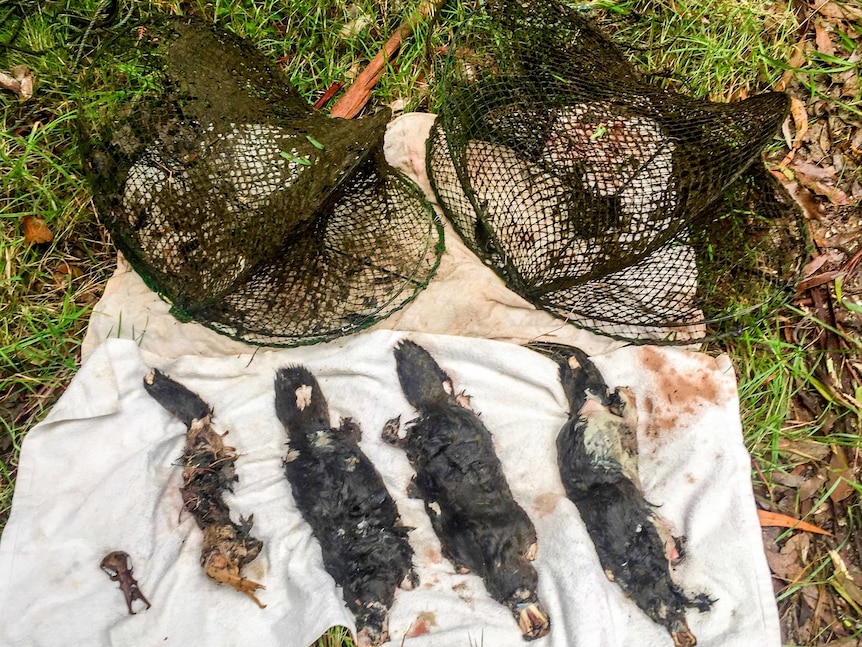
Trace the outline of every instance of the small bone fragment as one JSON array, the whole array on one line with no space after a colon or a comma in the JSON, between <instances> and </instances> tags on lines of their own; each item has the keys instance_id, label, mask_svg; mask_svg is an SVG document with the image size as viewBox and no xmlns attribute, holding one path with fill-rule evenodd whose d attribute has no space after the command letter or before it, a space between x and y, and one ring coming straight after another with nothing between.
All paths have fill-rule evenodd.
<instances>
[{"instance_id":1,"label":"small bone fragment","mask_svg":"<svg viewBox=\"0 0 862 647\"><path fill-rule=\"evenodd\" d=\"M129 614L136 615L131 606L134 600L141 600L149 610L151 605L139 588L137 582L133 576L133 568L129 562L129 555L122 551L112 551L105 556L100 564L100 568L108 574L111 580L119 583L120 588L124 594Z\"/></svg>"}]
</instances>

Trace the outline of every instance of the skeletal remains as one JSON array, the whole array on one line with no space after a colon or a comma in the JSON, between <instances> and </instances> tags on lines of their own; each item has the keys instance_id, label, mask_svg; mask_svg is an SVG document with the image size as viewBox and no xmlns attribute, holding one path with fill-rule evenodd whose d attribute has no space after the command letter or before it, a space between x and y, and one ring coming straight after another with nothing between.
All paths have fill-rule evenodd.
<instances>
[{"instance_id":1,"label":"skeletal remains","mask_svg":"<svg viewBox=\"0 0 862 647\"><path fill-rule=\"evenodd\" d=\"M211 409L199 396L155 369L144 378L144 387L151 396L188 427L183 458L183 485L180 489L185 509L191 513L203 533L201 563L207 575L220 584L227 584L254 600L261 608L265 607L253 592L266 587L241 576L240 571L243 566L256 558L264 544L250 534L253 521L253 515L237 524L230 519L230 511L223 498L224 491L230 491L237 478L234 467L238 456L234 448L224 444L222 436L213 429Z\"/></svg>"},{"instance_id":2,"label":"skeletal remains","mask_svg":"<svg viewBox=\"0 0 862 647\"><path fill-rule=\"evenodd\" d=\"M128 554L122 551L112 551L103 558L100 564L100 568L107 573L112 581L118 582L125 598L129 615L135 615L132 606L132 601L141 600L146 606L146 610L152 607L139 588L136 580L133 576L133 568L130 563Z\"/></svg>"}]
</instances>

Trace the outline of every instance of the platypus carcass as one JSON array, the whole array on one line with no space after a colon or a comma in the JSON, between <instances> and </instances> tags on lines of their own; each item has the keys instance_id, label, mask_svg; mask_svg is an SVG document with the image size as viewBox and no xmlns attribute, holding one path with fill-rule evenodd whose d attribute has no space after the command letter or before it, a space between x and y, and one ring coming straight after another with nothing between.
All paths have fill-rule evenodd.
<instances>
[{"instance_id":1,"label":"platypus carcass","mask_svg":"<svg viewBox=\"0 0 862 647\"><path fill-rule=\"evenodd\" d=\"M377 645L388 640L388 617L397 586L408 577L412 578L412 551L407 538L408 529L402 525L395 504L376 469L358 445L361 435L360 427L350 419L343 419L338 430L331 427L327 402L315 377L303 366L293 366L278 370L275 383L277 417L287 429L289 450L283 466L298 507L320 544L325 568L342 589L345 602L356 618L359 645Z\"/></svg>"},{"instance_id":2,"label":"platypus carcass","mask_svg":"<svg viewBox=\"0 0 862 647\"><path fill-rule=\"evenodd\" d=\"M493 447L491 434L473 411L462 405L467 398L454 395L451 379L424 349L411 341L404 341L395 350L398 377L408 402L419 411L419 417L408 425L404 439L392 433L386 436L387 441L403 447L416 474L413 484L414 492L423 499L434 529L441 542L443 553L457 568L475 572L482 578L491 596L511 610L525 638L531 640L547 635L551 621L539 602L537 592L538 576L531 563L537 552L536 533L528 516L514 500Z\"/></svg>"},{"instance_id":3,"label":"platypus carcass","mask_svg":"<svg viewBox=\"0 0 862 647\"><path fill-rule=\"evenodd\" d=\"M656 516L640 489L637 466L636 412L632 394L625 388L611 393L598 370L583 352L573 348L569 357L560 361L560 378L570 406L570 416L557 437L558 460L561 477L568 496L575 504L593 542L606 575L654 621L666 627L677 647L690 647L696 644L696 639L689 629L685 617L686 607L693 607L706 611L712 602L704 595L689 598L671 578L668 560L679 558L673 539L663 521Z\"/></svg>"},{"instance_id":4,"label":"platypus carcass","mask_svg":"<svg viewBox=\"0 0 862 647\"><path fill-rule=\"evenodd\" d=\"M208 404L192 391L157 370L153 370L143 380L145 390L168 411L186 425L187 429L183 458L182 485L180 489L185 509L191 513L203 534L201 556L201 563L207 575L221 584L227 584L247 595L261 607L265 607L253 592L266 587L242 576L241 569L256 558L264 544L251 535L253 515L236 523L231 519L229 508L223 497L224 491L232 491L232 485L237 480L235 466L238 455L235 448L225 445L222 434L218 433L213 424L213 414Z\"/></svg>"}]
</instances>

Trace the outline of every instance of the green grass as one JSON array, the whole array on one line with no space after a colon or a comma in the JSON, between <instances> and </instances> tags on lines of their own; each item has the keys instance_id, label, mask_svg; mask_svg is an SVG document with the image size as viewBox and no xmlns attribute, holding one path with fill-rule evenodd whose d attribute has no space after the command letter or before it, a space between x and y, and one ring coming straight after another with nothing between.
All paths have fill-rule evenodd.
<instances>
[{"instance_id":1,"label":"green grass","mask_svg":"<svg viewBox=\"0 0 862 647\"><path fill-rule=\"evenodd\" d=\"M70 54L59 37L63 28L48 15L58 9L57 5L49 12L29 11L26 17L8 18L0 27L0 41L7 42L11 32L18 31L15 50L0 50L0 69L7 70L15 64L27 64L34 70L37 81L36 97L22 104L5 91L0 98L0 167L4 168L0 188L0 401L2 405L2 429L0 433L0 525L4 522L10 506L15 467L23 435L32 423L41 419L77 369L77 353L88 312L109 272L104 236L89 205L90 199L82 180L73 135L75 112L71 98L74 74L70 72ZM54 236L52 243L33 246L23 239L21 221L28 216L44 218Z\"/></svg>"},{"instance_id":2,"label":"green grass","mask_svg":"<svg viewBox=\"0 0 862 647\"><path fill-rule=\"evenodd\" d=\"M37 82L34 98L21 105L10 93L0 93L0 291L0 509L0 530L11 506L16 463L25 431L44 416L76 371L80 343L88 316L113 265L113 250L93 211L74 141L75 95L86 53L105 34L68 15L93 16L100 4L97 0L56 0L41 2L39 12L30 4L20 20L7 19L0 26L0 42L6 42L16 29L15 48L0 48L0 71L25 63L34 70ZM666 85L700 97L725 100L767 89L787 70L798 26L790 9L778 14L777 3L751 0L593 0L572 5L601 12L603 23L632 59ZM123 7L129 27L150 10L194 13L223 23L281 62L300 93L314 101L334 82L344 82L360 71L414 7L416 2L359 0L352 3L336 0L142 0ZM827 442L820 434L824 419L798 423L789 418L794 397L802 390L818 392L814 370L825 359L803 343L787 342L782 333L799 314L785 311L769 319L744 321L744 334L722 347L730 353L738 372L745 439L757 466L755 481L768 487L771 473L792 470L802 459L784 449L788 440ZM475 2L450 0L434 25L421 24L373 92L376 105L402 100L405 110L437 106L443 98L431 96L438 49L447 44L454 29L468 17ZM815 53L797 70L796 78L812 98L823 95L821 80L850 66L846 61L854 41L844 38L834 58ZM30 214L42 217L55 235L51 244L28 245L21 232L21 220ZM319 647L352 645L344 630L334 629L318 642ZM851 419L856 414L834 397L825 410L831 415ZM859 429L831 436L828 442L859 446ZM833 577L823 561L809 575L813 584ZM859 96L842 99L846 111L859 111ZM98 96L92 101L111 101L110 96ZM346 26L361 27L348 34Z\"/></svg>"},{"instance_id":3,"label":"green grass","mask_svg":"<svg viewBox=\"0 0 862 647\"><path fill-rule=\"evenodd\" d=\"M34 70L37 86L33 99L21 105L11 93L0 93L0 164L4 170L0 190L0 431L0 531L11 507L17 461L26 430L43 418L74 375L79 361L79 348L88 317L112 269L114 253L92 207L75 144L76 92L87 53L106 34L66 15L95 16L100 3L94 0L62 0L42 3L39 12L31 5L0 24L0 42L7 42L15 31L14 48L0 48L0 71L24 63ZM414 8L412 3L343 2L320 0L246 2L152 2L135 2L125 24L133 27L146 13L158 9L172 13L192 13L222 23L240 35L248 37L273 58L279 59L300 93L313 101L333 83L357 74ZM378 105L402 99L406 110L428 105L427 79L433 74L434 50L448 42L453 26L467 15L462 2L453 2L433 27L423 22L375 90L373 101ZM32 245L24 240L21 224L26 215L42 217L55 236L50 244ZM316 647L353 647L347 630L335 627L319 640ZM342 28L364 14L366 25L355 34L347 34ZM111 94L92 95L86 109L97 108L113 99Z\"/></svg>"},{"instance_id":4,"label":"green grass","mask_svg":"<svg viewBox=\"0 0 862 647\"><path fill-rule=\"evenodd\" d=\"M787 307L769 317L749 322L740 336L723 344L733 360L738 375L740 408L746 445L752 454L754 490L762 507L818 524L817 515L835 523L833 530L842 540L812 544L803 578L785 585L776 597L780 605L786 605L804 594L803 588L832 589L836 601L845 593L843 577L835 568L828 547L840 552L852 541L854 534L860 527L858 498L862 489L855 481L848 484L855 490L846 501L846 511L843 515L830 506L830 497L842 482L824 483L813 494L814 501L775 495L775 487L791 475L819 470L819 474L829 474L830 466L827 459L838 445L851 452L862 445L862 415L859 410L824 387L823 373L835 358L818 346L818 336L828 325L812 319L803 311ZM804 644L819 645L835 636L829 627L823 626ZM815 416L800 410L801 397L816 398L820 411ZM845 608L842 622L848 627L860 628L860 614ZM860 341L845 336L849 357L859 357ZM789 536L790 530L779 535L779 540Z\"/></svg>"},{"instance_id":5,"label":"green grass","mask_svg":"<svg viewBox=\"0 0 862 647\"><path fill-rule=\"evenodd\" d=\"M606 21L617 42L628 47L629 54L645 70L666 77L665 84L698 97L723 101L760 90L775 83L783 73L797 39L795 34L798 24L789 4L782 10L774 3L757 0L631 0L619 2L595 0L586 4L607 11Z\"/></svg>"}]
</instances>

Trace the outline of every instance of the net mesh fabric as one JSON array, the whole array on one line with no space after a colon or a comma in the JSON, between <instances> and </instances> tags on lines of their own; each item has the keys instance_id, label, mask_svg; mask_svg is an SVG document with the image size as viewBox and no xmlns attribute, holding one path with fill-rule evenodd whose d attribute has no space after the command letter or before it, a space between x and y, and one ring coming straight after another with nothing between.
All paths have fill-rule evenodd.
<instances>
[{"instance_id":1,"label":"net mesh fabric","mask_svg":"<svg viewBox=\"0 0 862 647\"><path fill-rule=\"evenodd\" d=\"M516 291L534 304L585 327L613 335L665 329L669 340L704 334L706 325L756 305L747 289L766 282L772 289L754 299L779 295L794 279L796 248L803 239L798 214L789 202L775 199L777 188L754 164L787 113L787 97L773 92L733 104L708 103L666 91L644 81L618 50L582 13L552 2L523 5L513 1L495 0L458 35L443 72L443 105L429 141L429 176L446 214L469 247ZM737 243L731 264L720 267L712 260L726 244ZM718 288L747 296L736 301L730 293L719 294ZM738 233L753 227L757 237Z\"/></svg>"},{"instance_id":2,"label":"net mesh fabric","mask_svg":"<svg viewBox=\"0 0 862 647\"><path fill-rule=\"evenodd\" d=\"M99 214L121 251L145 281L171 303L178 319L194 319L232 337L259 344L293 345L330 339L371 325L409 302L431 277L442 252L441 229L420 190L384 162L382 148L388 110L359 120L332 119L312 109L290 86L280 71L246 42L223 30L189 19L164 19L122 34L104 47L89 71L86 91L113 94L109 109L82 102L81 139Z\"/></svg>"}]
</instances>

